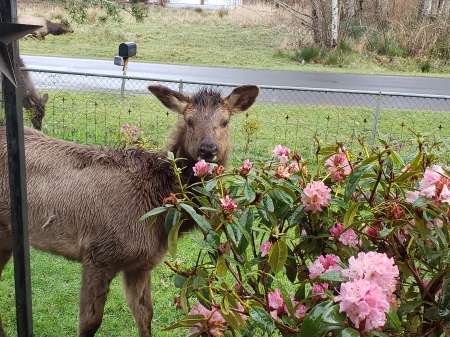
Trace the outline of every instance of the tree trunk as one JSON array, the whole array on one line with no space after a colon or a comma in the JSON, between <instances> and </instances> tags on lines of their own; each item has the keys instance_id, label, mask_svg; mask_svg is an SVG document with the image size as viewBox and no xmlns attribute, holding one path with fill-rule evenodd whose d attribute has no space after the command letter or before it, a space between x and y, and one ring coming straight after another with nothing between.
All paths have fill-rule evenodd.
<instances>
[{"instance_id":1,"label":"tree trunk","mask_svg":"<svg viewBox=\"0 0 450 337\"><path fill-rule=\"evenodd\" d=\"M383 21L386 21L387 19L387 15L389 4L389 0L382 0L381 3L381 17Z\"/></svg>"},{"instance_id":2,"label":"tree trunk","mask_svg":"<svg viewBox=\"0 0 450 337\"><path fill-rule=\"evenodd\" d=\"M330 46L331 48L335 48L337 46L338 42L339 19L339 1L337 0L332 0L331 13L332 17L331 24L331 41Z\"/></svg>"},{"instance_id":3,"label":"tree trunk","mask_svg":"<svg viewBox=\"0 0 450 337\"><path fill-rule=\"evenodd\" d=\"M421 3L422 6L421 11L424 17L425 16L429 16L431 14L432 4L432 0L422 0Z\"/></svg>"},{"instance_id":4,"label":"tree trunk","mask_svg":"<svg viewBox=\"0 0 450 337\"><path fill-rule=\"evenodd\" d=\"M312 23L313 35L315 44L318 45L321 43L321 37L319 23L318 10L318 6L317 1L319 0L311 0L311 9Z\"/></svg>"},{"instance_id":5,"label":"tree trunk","mask_svg":"<svg viewBox=\"0 0 450 337\"><path fill-rule=\"evenodd\" d=\"M352 19L355 15L355 10L356 0L345 0L344 7L345 18L348 19Z\"/></svg>"}]
</instances>

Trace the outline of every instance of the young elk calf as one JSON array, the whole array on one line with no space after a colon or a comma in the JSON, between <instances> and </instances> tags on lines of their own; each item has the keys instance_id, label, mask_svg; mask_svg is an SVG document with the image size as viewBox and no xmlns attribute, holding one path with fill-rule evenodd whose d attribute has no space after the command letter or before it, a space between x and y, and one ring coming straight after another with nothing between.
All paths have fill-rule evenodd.
<instances>
[{"instance_id":1,"label":"young elk calf","mask_svg":"<svg viewBox=\"0 0 450 337\"><path fill-rule=\"evenodd\" d=\"M164 198L177 191L178 186L170 164L165 160L166 152L152 153L134 149L118 149L76 144L52 138L30 128L25 128L25 140L30 242L35 248L62 256L82 263L82 279L79 314L78 337L94 336L101 323L110 282L118 272L122 272L125 296L132 311L139 330L140 337L149 337L151 333L151 321L153 313L150 291L150 272L163 258L167 250L168 242L162 215L149 229L147 223L137 220L145 213L155 207L161 206ZM195 163L201 159L222 165L226 164L230 146L229 121L232 115L246 110L252 106L259 92L258 86L249 85L236 88L224 99L216 91L202 90L190 98L163 86L153 85L147 88L168 108L183 115L168 150L174 152L178 158L187 158L183 165L191 171L184 173L184 183L188 183ZM0 274L10 258L13 250L13 242L11 228L5 128L0 127Z\"/></svg>"}]
</instances>

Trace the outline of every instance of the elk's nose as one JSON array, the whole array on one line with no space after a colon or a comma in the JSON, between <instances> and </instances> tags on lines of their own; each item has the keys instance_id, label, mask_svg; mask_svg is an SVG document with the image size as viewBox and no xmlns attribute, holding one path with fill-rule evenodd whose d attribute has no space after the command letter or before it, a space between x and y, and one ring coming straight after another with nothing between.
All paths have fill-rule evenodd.
<instances>
[{"instance_id":1,"label":"elk's nose","mask_svg":"<svg viewBox=\"0 0 450 337\"><path fill-rule=\"evenodd\" d=\"M218 147L217 146L214 142L210 141L206 141L202 143L198 149L198 154L201 158L206 160L214 158L218 151Z\"/></svg>"}]
</instances>

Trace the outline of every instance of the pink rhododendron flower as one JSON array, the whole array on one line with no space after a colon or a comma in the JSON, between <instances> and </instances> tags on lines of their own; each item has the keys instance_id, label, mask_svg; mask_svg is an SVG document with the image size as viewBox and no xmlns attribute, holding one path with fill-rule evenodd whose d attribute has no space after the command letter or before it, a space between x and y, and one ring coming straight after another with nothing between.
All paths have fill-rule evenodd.
<instances>
[{"instance_id":1,"label":"pink rhododendron flower","mask_svg":"<svg viewBox=\"0 0 450 337\"><path fill-rule=\"evenodd\" d=\"M277 157L284 166L290 157L290 149L281 145L276 145L273 151L273 157Z\"/></svg>"},{"instance_id":2,"label":"pink rhododendron flower","mask_svg":"<svg viewBox=\"0 0 450 337\"><path fill-rule=\"evenodd\" d=\"M349 163L345 154L341 151L337 154L335 154L325 161L325 165L327 169L326 173L331 175L331 182L341 182L345 177L351 173L351 167Z\"/></svg>"},{"instance_id":3,"label":"pink rhododendron flower","mask_svg":"<svg viewBox=\"0 0 450 337\"><path fill-rule=\"evenodd\" d=\"M345 231L344 230L344 226L342 223L338 222L335 226L330 228L330 233L334 235L334 237L338 238L338 241L347 246L354 247L355 247L359 244L359 240L357 239L356 234L353 229L349 229Z\"/></svg>"},{"instance_id":4,"label":"pink rhododendron flower","mask_svg":"<svg viewBox=\"0 0 450 337\"><path fill-rule=\"evenodd\" d=\"M320 276L327 271L331 271L335 270L340 271L342 270L342 267L335 262L340 261L340 258L337 256L332 254L328 254L325 256L319 256L314 262L310 264L308 268L309 272L309 276L312 280Z\"/></svg>"},{"instance_id":5,"label":"pink rhododendron flower","mask_svg":"<svg viewBox=\"0 0 450 337\"><path fill-rule=\"evenodd\" d=\"M120 131L121 133L125 133L129 130L130 126L129 124L125 123L121 126Z\"/></svg>"},{"instance_id":6,"label":"pink rhododendron flower","mask_svg":"<svg viewBox=\"0 0 450 337\"><path fill-rule=\"evenodd\" d=\"M357 329L363 322L365 331L369 331L381 327L383 327L386 322L386 314L389 310L389 305L386 294L383 292L382 288L365 279L359 279L355 281L342 283L340 289L340 295L335 297L335 302L340 302L340 312L345 312L347 316L352 322Z\"/></svg>"},{"instance_id":7,"label":"pink rhododendron flower","mask_svg":"<svg viewBox=\"0 0 450 337\"><path fill-rule=\"evenodd\" d=\"M420 196L420 192L418 191L407 191L405 194L405 202L410 203L408 204L413 204Z\"/></svg>"},{"instance_id":8,"label":"pink rhododendron flower","mask_svg":"<svg viewBox=\"0 0 450 337\"><path fill-rule=\"evenodd\" d=\"M285 303L281 293L279 289L276 289L275 291L268 293L268 301L270 309L270 314L273 319L277 319L280 314L284 313L290 316L290 314ZM305 305L301 304L292 297L290 298L293 307L295 311L293 316L297 319L304 317L306 313L309 308Z\"/></svg>"},{"instance_id":9,"label":"pink rhododendron flower","mask_svg":"<svg viewBox=\"0 0 450 337\"><path fill-rule=\"evenodd\" d=\"M318 211L322 211L322 207L327 207L329 204L329 200L331 197L331 189L325 185L322 181L314 181L309 183L308 183L304 189L305 196L301 196L301 200L306 210L312 211L314 213Z\"/></svg>"},{"instance_id":10,"label":"pink rhododendron flower","mask_svg":"<svg viewBox=\"0 0 450 337\"><path fill-rule=\"evenodd\" d=\"M313 296L312 299L315 300L326 299L327 297L327 295L323 294L325 290L329 289L329 287L328 283L321 283L323 284L318 284L313 286L311 292L313 295L316 294L322 294L318 296Z\"/></svg>"},{"instance_id":11,"label":"pink rhododendron flower","mask_svg":"<svg viewBox=\"0 0 450 337\"><path fill-rule=\"evenodd\" d=\"M348 262L349 268L342 271L342 275L349 278L351 280L356 280L363 279L368 281L377 286L381 287L386 294L390 294L394 292L397 284L397 279L399 276L399 270L393 258L389 258L385 253L369 252L368 253L360 252L355 260L353 256L349 258Z\"/></svg>"},{"instance_id":12,"label":"pink rhododendron flower","mask_svg":"<svg viewBox=\"0 0 450 337\"><path fill-rule=\"evenodd\" d=\"M242 168L249 171L253 166L253 164L249 161L251 160L247 159L246 160L242 166Z\"/></svg>"},{"instance_id":13,"label":"pink rhododendron flower","mask_svg":"<svg viewBox=\"0 0 450 337\"><path fill-rule=\"evenodd\" d=\"M270 248L272 244L271 242L267 241L260 246L259 251L261 252L261 256L264 257L268 255L270 250Z\"/></svg>"},{"instance_id":14,"label":"pink rhododendron flower","mask_svg":"<svg viewBox=\"0 0 450 337\"><path fill-rule=\"evenodd\" d=\"M214 310L210 310L204 307L200 302L196 302L189 312L190 316L191 315L199 314L204 316L207 320L198 323L191 327L189 332L186 337L188 337L200 332L208 332L210 336L218 337L222 336L226 328L226 323L217 307L212 309Z\"/></svg>"},{"instance_id":15,"label":"pink rhododendron flower","mask_svg":"<svg viewBox=\"0 0 450 337\"><path fill-rule=\"evenodd\" d=\"M279 289L276 289L275 291L268 293L267 298L268 296L268 301L270 309L270 315L271 315L273 319L278 319L278 315L284 312L284 301L281 293Z\"/></svg>"},{"instance_id":16,"label":"pink rhododendron flower","mask_svg":"<svg viewBox=\"0 0 450 337\"><path fill-rule=\"evenodd\" d=\"M235 212L237 208L237 204L231 199L229 195L226 195L225 198L220 198L219 200L221 204L222 209L230 214L234 213Z\"/></svg>"},{"instance_id":17,"label":"pink rhododendron flower","mask_svg":"<svg viewBox=\"0 0 450 337\"><path fill-rule=\"evenodd\" d=\"M212 173L212 168L204 159L201 160L195 164L194 168L193 166L194 175L198 177L204 177Z\"/></svg>"},{"instance_id":18,"label":"pink rhododendron flower","mask_svg":"<svg viewBox=\"0 0 450 337\"><path fill-rule=\"evenodd\" d=\"M450 179L445 173L441 166L435 165L430 169L426 169L423 177L419 183L419 195L424 196L430 199L434 199L438 203L442 202L450 204L450 192L449 188L450 184Z\"/></svg>"},{"instance_id":19,"label":"pink rhododendron flower","mask_svg":"<svg viewBox=\"0 0 450 337\"><path fill-rule=\"evenodd\" d=\"M295 319L299 319L304 317L309 308L310 307L304 306L306 305L301 304L292 297L291 298L292 305L295 311L294 310L294 315ZM288 310L286 305L284 305L284 310L290 318L290 314Z\"/></svg>"}]
</instances>

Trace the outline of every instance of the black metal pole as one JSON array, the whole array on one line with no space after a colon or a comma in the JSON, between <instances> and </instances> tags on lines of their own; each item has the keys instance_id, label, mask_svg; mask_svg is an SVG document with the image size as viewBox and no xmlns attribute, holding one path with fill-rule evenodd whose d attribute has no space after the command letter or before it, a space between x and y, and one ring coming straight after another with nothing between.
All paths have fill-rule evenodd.
<instances>
[{"instance_id":1,"label":"black metal pole","mask_svg":"<svg viewBox=\"0 0 450 337\"><path fill-rule=\"evenodd\" d=\"M27 213L27 204L26 183L22 108L19 92L7 77L3 75L3 90L5 105L8 157L11 215L14 244L13 254L14 260L14 269L16 304L17 332L18 337L33 337L32 320L31 293L31 276L29 258L30 254L29 243ZM2 18L2 22L14 24L17 20L17 13L16 0L0 0ZM13 67L18 85L20 85L18 42L16 41L8 45L9 53L12 57Z\"/></svg>"}]
</instances>

